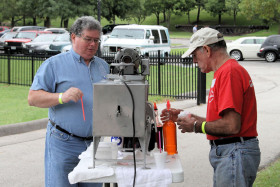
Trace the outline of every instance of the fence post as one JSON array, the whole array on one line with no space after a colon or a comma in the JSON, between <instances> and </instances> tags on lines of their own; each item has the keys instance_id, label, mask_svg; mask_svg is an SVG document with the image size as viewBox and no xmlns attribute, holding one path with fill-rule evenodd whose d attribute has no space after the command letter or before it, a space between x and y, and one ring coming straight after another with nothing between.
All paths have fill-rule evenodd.
<instances>
[{"instance_id":1,"label":"fence post","mask_svg":"<svg viewBox=\"0 0 280 187\"><path fill-rule=\"evenodd\" d=\"M201 72L200 68L197 67L197 105L200 105L201 101L200 97L201 99L201 74L200 76Z\"/></svg>"},{"instance_id":2,"label":"fence post","mask_svg":"<svg viewBox=\"0 0 280 187\"><path fill-rule=\"evenodd\" d=\"M205 105L206 101L206 73L201 73L201 95L200 93L201 99L201 103L204 103Z\"/></svg>"},{"instance_id":3,"label":"fence post","mask_svg":"<svg viewBox=\"0 0 280 187\"><path fill-rule=\"evenodd\" d=\"M10 50L8 50L8 84L11 84L11 77L10 79L11 73L11 67L10 63L11 59Z\"/></svg>"},{"instance_id":4,"label":"fence post","mask_svg":"<svg viewBox=\"0 0 280 187\"><path fill-rule=\"evenodd\" d=\"M32 52L31 57L31 63L32 61L31 68L31 77L32 75L31 80L32 80L31 85L33 83L34 77L34 55Z\"/></svg>"},{"instance_id":5,"label":"fence post","mask_svg":"<svg viewBox=\"0 0 280 187\"><path fill-rule=\"evenodd\" d=\"M158 94L161 95L161 74L160 71L161 73L160 69L161 65L160 67L160 50L158 50Z\"/></svg>"},{"instance_id":6,"label":"fence post","mask_svg":"<svg viewBox=\"0 0 280 187\"><path fill-rule=\"evenodd\" d=\"M197 105L200 105L200 103L204 103L205 105L206 101L206 74L201 72L200 68L198 68L197 79Z\"/></svg>"}]
</instances>

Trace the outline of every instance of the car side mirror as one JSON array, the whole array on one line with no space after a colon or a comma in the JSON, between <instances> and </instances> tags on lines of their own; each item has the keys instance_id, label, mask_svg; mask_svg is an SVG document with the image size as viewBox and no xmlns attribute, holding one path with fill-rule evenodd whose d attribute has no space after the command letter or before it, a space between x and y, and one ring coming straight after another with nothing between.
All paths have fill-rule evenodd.
<instances>
[{"instance_id":1,"label":"car side mirror","mask_svg":"<svg viewBox=\"0 0 280 187\"><path fill-rule=\"evenodd\" d=\"M150 36L149 39L150 40L154 40L154 36Z\"/></svg>"}]
</instances>

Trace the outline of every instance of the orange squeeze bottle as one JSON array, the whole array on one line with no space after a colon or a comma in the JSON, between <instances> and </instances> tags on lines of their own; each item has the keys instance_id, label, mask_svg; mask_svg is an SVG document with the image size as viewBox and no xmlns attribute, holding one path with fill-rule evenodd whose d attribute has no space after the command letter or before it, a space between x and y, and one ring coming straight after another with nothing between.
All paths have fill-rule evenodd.
<instances>
[{"instance_id":1,"label":"orange squeeze bottle","mask_svg":"<svg viewBox=\"0 0 280 187\"><path fill-rule=\"evenodd\" d=\"M163 126L164 145L164 149L167 153L168 155L172 155L177 154L177 139L176 128L176 124L171 120L169 120L165 122ZM170 103L168 99L167 104L167 110L170 110Z\"/></svg>"}]
</instances>

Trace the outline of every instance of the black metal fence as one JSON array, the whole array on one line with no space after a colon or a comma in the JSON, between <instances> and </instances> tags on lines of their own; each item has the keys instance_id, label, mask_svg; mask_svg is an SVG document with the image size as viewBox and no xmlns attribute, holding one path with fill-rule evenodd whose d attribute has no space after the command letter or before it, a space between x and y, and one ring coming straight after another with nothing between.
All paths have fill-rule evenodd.
<instances>
[{"instance_id":1,"label":"black metal fence","mask_svg":"<svg viewBox=\"0 0 280 187\"><path fill-rule=\"evenodd\" d=\"M192 62L192 58L181 58L182 53L174 53L167 57L160 57L159 55L155 54L150 55L150 75L146 77L150 85L149 90L149 95L173 97L179 99L197 99L197 104L205 103L206 93L206 82L205 75L200 72L198 67ZM51 56L47 55L37 55L33 54L29 55L13 54L15 55L5 54L0 54L0 83L4 83L18 85L29 86L32 84L33 78L41 64L48 58ZM104 58L109 64L113 62L114 57L104 56L100 58Z\"/></svg>"}]
</instances>

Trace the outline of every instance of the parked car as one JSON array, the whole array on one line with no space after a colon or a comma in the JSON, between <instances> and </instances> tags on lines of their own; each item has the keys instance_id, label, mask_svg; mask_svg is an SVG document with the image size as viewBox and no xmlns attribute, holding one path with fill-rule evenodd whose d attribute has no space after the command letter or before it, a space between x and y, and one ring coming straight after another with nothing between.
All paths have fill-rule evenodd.
<instances>
[{"instance_id":1,"label":"parked car","mask_svg":"<svg viewBox=\"0 0 280 187\"><path fill-rule=\"evenodd\" d=\"M6 33L11 32L11 29L7 29L1 32L0 33L0 37L1 37Z\"/></svg>"},{"instance_id":2,"label":"parked car","mask_svg":"<svg viewBox=\"0 0 280 187\"><path fill-rule=\"evenodd\" d=\"M102 27L102 29L103 35L104 35L108 34L112 32L114 28L115 27L119 25L127 25L125 24L108 24L110 25L106 25Z\"/></svg>"},{"instance_id":3,"label":"parked car","mask_svg":"<svg viewBox=\"0 0 280 187\"><path fill-rule=\"evenodd\" d=\"M0 49L3 53L4 51L4 47L5 41L13 38L17 33L15 32L9 32L5 33L5 34L1 36L0 41Z\"/></svg>"},{"instance_id":4,"label":"parked car","mask_svg":"<svg viewBox=\"0 0 280 187\"><path fill-rule=\"evenodd\" d=\"M48 31L50 31L55 34L63 34L67 32L69 32L64 28L47 28L43 30Z\"/></svg>"},{"instance_id":5,"label":"parked car","mask_svg":"<svg viewBox=\"0 0 280 187\"><path fill-rule=\"evenodd\" d=\"M7 26L0 26L0 32L2 32L9 29L9 27Z\"/></svg>"},{"instance_id":6,"label":"parked car","mask_svg":"<svg viewBox=\"0 0 280 187\"><path fill-rule=\"evenodd\" d=\"M263 58L268 62L273 62L280 58L280 35L272 35L268 37L267 38L261 46L260 50L259 51L257 54L258 57Z\"/></svg>"},{"instance_id":7,"label":"parked car","mask_svg":"<svg viewBox=\"0 0 280 187\"><path fill-rule=\"evenodd\" d=\"M114 27L114 28L108 39L104 41L102 52L105 55L114 56L121 48L133 48L138 51L139 55L149 56L149 52L156 52L160 50L162 56L168 56L171 50L170 45L170 39L168 30L166 27L155 25L138 25L132 24L134 25L123 25Z\"/></svg>"},{"instance_id":8,"label":"parked car","mask_svg":"<svg viewBox=\"0 0 280 187\"><path fill-rule=\"evenodd\" d=\"M35 38L33 41L23 44L23 49L24 53L31 53L40 54L45 53L48 48L49 50L50 43L51 45L54 41L60 34L42 34Z\"/></svg>"},{"instance_id":9,"label":"parked car","mask_svg":"<svg viewBox=\"0 0 280 187\"><path fill-rule=\"evenodd\" d=\"M68 33L64 33L66 34L61 34L54 40L52 44L50 44L49 49L46 50L47 53L50 54L54 55L57 54L61 53L63 48L64 47L68 45L71 45L70 34Z\"/></svg>"},{"instance_id":10,"label":"parked car","mask_svg":"<svg viewBox=\"0 0 280 187\"><path fill-rule=\"evenodd\" d=\"M237 61L241 61L247 58L260 58L257 56L257 52L258 52L260 48L262 43L265 41L266 37L242 37L230 43L227 43L227 50L231 57L237 60Z\"/></svg>"},{"instance_id":11,"label":"parked car","mask_svg":"<svg viewBox=\"0 0 280 187\"><path fill-rule=\"evenodd\" d=\"M13 27L11 30L11 32L17 32L31 30L39 30L43 31L46 27L36 26L15 26L17 27Z\"/></svg>"},{"instance_id":12,"label":"parked car","mask_svg":"<svg viewBox=\"0 0 280 187\"><path fill-rule=\"evenodd\" d=\"M23 51L23 44L30 42L38 36L42 34L49 34L53 32L48 31L44 31L32 30L30 31L24 31L18 32L14 38L12 39L6 40L4 45L4 49L5 53L9 53L7 52L10 51L10 53L22 53Z\"/></svg>"}]
</instances>

